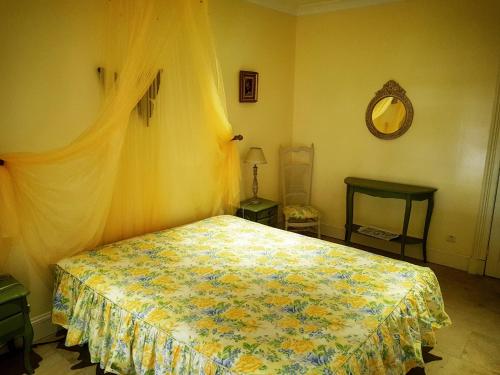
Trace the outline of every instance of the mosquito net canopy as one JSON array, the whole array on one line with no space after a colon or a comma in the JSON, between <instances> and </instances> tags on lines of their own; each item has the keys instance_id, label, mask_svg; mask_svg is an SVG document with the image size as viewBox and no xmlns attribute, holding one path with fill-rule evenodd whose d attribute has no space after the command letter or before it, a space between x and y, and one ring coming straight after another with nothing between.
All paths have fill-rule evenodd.
<instances>
[{"instance_id":1,"label":"mosquito net canopy","mask_svg":"<svg viewBox=\"0 0 500 375\"><path fill-rule=\"evenodd\" d=\"M5 162L0 168L0 236L22 249L43 269L62 258L100 244L192 221L230 210L239 199L239 161L225 109L225 102L208 20L206 1L192 0L109 0L108 7L106 62L100 70L105 98L99 116L87 130L66 147L43 153L14 153L0 155ZM9 250L3 245L2 254L4 259Z\"/></svg>"}]
</instances>

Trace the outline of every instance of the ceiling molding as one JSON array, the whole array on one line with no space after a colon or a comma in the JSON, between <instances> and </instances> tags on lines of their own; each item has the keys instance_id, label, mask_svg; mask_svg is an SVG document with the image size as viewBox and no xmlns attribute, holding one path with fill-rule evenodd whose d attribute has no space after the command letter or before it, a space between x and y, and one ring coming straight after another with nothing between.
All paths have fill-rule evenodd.
<instances>
[{"instance_id":1,"label":"ceiling molding","mask_svg":"<svg viewBox=\"0 0 500 375\"><path fill-rule=\"evenodd\" d=\"M400 0L332 0L328 1L320 1L316 3L306 4L298 7L296 15L300 16L305 15L315 14L336 11L346 9L357 8L377 5L381 4L402 1Z\"/></svg>"},{"instance_id":2,"label":"ceiling molding","mask_svg":"<svg viewBox=\"0 0 500 375\"><path fill-rule=\"evenodd\" d=\"M298 14L298 6L291 4L284 4L283 1L277 0L245 0L248 2L253 3L260 6L276 10L288 14L297 16Z\"/></svg>"},{"instance_id":3,"label":"ceiling molding","mask_svg":"<svg viewBox=\"0 0 500 375\"><path fill-rule=\"evenodd\" d=\"M263 7L269 8L292 15L299 16L314 14L337 11L339 10L364 7L377 5L387 3L402 1L403 0L327 0L312 2L308 4L296 5L291 2L280 0L245 0Z\"/></svg>"}]
</instances>

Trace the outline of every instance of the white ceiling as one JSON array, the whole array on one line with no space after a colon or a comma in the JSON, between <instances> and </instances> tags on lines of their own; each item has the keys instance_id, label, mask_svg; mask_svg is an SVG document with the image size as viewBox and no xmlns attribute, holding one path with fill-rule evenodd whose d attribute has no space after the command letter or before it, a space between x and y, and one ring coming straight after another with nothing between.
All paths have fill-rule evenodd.
<instances>
[{"instance_id":1,"label":"white ceiling","mask_svg":"<svg viewBox=\"0 0 500 375\"><path fill-rule=\"evenodd\" d=\"M327 12L344 9L368 6L391 2L402 1L400 0L319 0L247 0L247 1L266 7L297 16L303 15Z\"/></svg>"}]
</instances>

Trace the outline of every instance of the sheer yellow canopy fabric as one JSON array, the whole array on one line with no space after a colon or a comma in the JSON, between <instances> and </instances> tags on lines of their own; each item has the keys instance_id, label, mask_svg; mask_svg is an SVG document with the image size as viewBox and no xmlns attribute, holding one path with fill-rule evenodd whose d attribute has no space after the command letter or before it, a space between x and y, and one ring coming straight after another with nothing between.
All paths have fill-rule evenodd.
<instances>
[{"instance_id":1,"label":"sheer yellow canopy fabric","mask_svg":"<svg viewBox=\"0 0 500 375\"><path fill-rule=\"evenodd\" d=\"M0 168L0 235L20 244L37 264L44 268L62 258L104 242L108 242L214 215L236 206L239 198L239 160L224 106L225 102L207 15L207 2L196 0L110 0L109 5L109 39L106 62L105 100L100 114L93 125L71 144L60 149L44 153L17 153L0 155L5 162ZM147 127L135 107L160 70L161 84Z\"/></svg>"}]
</instances>

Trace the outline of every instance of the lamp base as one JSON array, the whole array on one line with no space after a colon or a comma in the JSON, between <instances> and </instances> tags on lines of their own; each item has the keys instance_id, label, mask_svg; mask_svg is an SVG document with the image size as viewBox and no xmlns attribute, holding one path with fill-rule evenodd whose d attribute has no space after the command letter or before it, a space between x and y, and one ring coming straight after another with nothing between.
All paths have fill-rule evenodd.
<instances>
[{"instance_id":1,"label":"lamp base","mask_svg":"<svg viewBox=\"0 0 500 375\"><path fill-rule=\"evenodd\" d=\"M255 196L255 197L252 198L249 203L252 204L258 204L262 201L261 200L260 198Z\"/></svg>"},{"instance_id":2,"label":"lamp base","mask_svg":"<svg viewBox=\"0 0 500 375\"><path fill-rule=\"evenodd\" d=\"M256 204L260 203L260 199L257 195L258 191L257 170L257 164L255 164L253 168L253 185L252 187L253 197L250 202L250 204Z\"/></svg>"}]
</instances>

